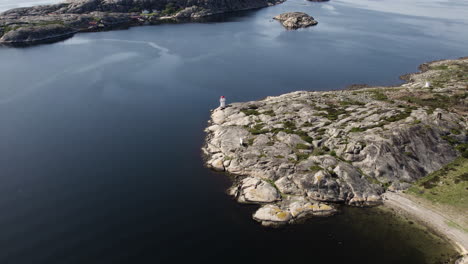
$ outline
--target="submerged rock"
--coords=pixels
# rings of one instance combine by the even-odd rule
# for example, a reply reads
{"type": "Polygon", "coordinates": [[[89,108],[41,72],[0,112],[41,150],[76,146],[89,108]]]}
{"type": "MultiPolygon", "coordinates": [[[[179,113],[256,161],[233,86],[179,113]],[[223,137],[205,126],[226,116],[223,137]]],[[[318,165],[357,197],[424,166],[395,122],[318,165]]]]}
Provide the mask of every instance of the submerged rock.
{"type": "Polygon", "coordinates": [[[289,13],[284,13],[274,17],[274,19],[280,21],[283,26],[288,29],[293,29],[304,28],[315,25],[318,23],[314,18],[305,13],[301,12],[287,12],[289,13]]]}
{"type": "Polygon", "coordinates": [[[295,222],[299,219],[312,216],[333,214],[336,210],[333,203],[343,203],[353,206],[374,206],[382,203],[381,194],[387,190],[401,190],[409,187],[411,183],[440,168],[460,155],[455,146],[467,143],[466,82],[464,77],[468,71],[468,58],[456,60],[435,62],[427,65],[427,71],[409,76],[410,82],[397,87],[372,87],[355,90],[320,92],[295,92],[252,102],[234,103],[223,109],[217,109],[212,112],[210,126],[206,129],[207,135],[204,151],[207,157],[207,166],[238,176],[229,193],[242,203],[254,203],[263,205],[252,217],[265,225],[280,225],[295,222]],[[439,87],[423,87],[428,78],[439,87]],[[434,107],[433,100],[444,104],[444,109],[434,107]],[[426,98],[419,101],[412,98],[426,98]],[[240,145],[240,137],[244,143],[240,145]]]}

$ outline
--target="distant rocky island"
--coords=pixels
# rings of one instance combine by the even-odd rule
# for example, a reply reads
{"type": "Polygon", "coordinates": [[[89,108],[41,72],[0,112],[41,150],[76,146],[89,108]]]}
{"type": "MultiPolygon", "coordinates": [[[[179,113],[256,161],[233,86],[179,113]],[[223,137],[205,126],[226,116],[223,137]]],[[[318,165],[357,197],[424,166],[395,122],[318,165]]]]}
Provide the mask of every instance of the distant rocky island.
{"type": "MultiPolygon", "coordinates": [[[[207,166],[217,171],[225,172],[234,177],[233,184],[228,193],[241,203],[260,204],[259,208],[252,217],[266,226],[275,226],[296,222],[301,219],[316,215],[329,215],[335,213],[339,204],[358,206],[371,206],[383,204],[382,195],[386,192],[404,190],[420,179],[450,163],[459,157],[468,158],[467,118],[468,58],[423,64],[419,73],[402,76],[408,82],[400,86],[390,87],[371,87],[338,91],[316,92],[299,91],[252,102],[230,104],[225,108],[213,109],[207,130],[206,144],[203,148],[207,166]]],[[[466,184],[465,173],[455,183],[466,184]]]]}
{"type": "Polygon", "coordinates": [[[280,21],[283,26],[287,29],[291,29],[294,30],[300,28],[304,28],[312,26],[317,24],[318,23],[314,18],[307,14],[302,12],[287,12],[274,17],[274,19],[280,21]]]}
{"type": "Polygon", "coordinates": [[[25,45],[56,41],[72,36],[78,32],[101,31],[147,24],[155,24],[170,20],[192,20],[211,15],[243,10],[261,8],[281,3],[285,0],[196,0],[192,1],[176,0],[71,0],[58,4],[13,9],[0,14],[0,44],[19,45],[25,45]]]}

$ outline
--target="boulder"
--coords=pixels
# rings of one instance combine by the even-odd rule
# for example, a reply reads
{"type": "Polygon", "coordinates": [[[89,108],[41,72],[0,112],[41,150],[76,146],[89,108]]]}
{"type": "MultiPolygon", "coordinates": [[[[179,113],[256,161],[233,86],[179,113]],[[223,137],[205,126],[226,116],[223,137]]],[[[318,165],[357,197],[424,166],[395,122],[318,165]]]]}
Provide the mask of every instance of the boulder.
{"type": "Polygon", "coordinates": [[[291,220],[292,217],[289,211],[285,210],[282,210],[279,206],[275,205],[270,205],[270,204],[262,207],[257,210],[253,215],[253,219],[262,223],[262,225],[267,226],[276,226],[283,225],[287,223],[291,220]]]}
{"type": "Polygon", "coordinates": [[[249,177],[242,180],[241,186],[241,190],[240,194],[238,198],[239,201],[245,203],[269,203],[274,202],[280,200],[280,196],[276,188],[269,183],[265,181],[253,177],[249,177]]]}

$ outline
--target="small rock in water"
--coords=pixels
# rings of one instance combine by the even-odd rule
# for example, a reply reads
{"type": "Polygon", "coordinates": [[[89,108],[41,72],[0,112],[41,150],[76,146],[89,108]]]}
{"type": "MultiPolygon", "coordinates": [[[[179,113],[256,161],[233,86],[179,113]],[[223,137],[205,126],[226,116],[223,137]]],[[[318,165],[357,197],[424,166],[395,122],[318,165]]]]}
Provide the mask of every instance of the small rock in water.
{"type": "Polygon", "coordinates": [[[274,17],[274,19],[280,21],[284,27],[288,29],[292,29],[305,28],[310,26],[315,25],[318,23],[314,18],[305,13],[301,12],[287,12],[289,13],[284,13],[274,17]]]}

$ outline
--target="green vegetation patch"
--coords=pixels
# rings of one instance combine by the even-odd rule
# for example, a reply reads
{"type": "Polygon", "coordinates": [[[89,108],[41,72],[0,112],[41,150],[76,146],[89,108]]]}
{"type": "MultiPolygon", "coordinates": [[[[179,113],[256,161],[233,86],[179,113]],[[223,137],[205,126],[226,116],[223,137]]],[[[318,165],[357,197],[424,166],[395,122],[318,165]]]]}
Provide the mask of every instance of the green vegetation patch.
{"type": "Polygon", "coordinates": [[[462,143],[464,144],[459,144],[455,147],[457,151],[458,150],[461,153],[462,157],[467,158],[468,160],[468,144],[466,143],[462,143]]]}
{"type": "Polygon", "coordinates": [[[366,130],[366,128],[357,127],[353,127],[349,132],[353,133],[362,132],[366,130]]]}
{"type": "Polygon", "coordinates": [[[456,158],[456,160],[440,169],[419,180],[410,188],[406,192],[410,194],[424,198],[435,203],[452,206],[464,212],[468,211],[468,159],[463,157],[456,158]]]}
{"type": "Polygon", "coordinates": [[[327,153],[329,150],[328,148],[324,147],[317,147],[319,148],[315,148],[311,154],[311,155],[315,156],[319,156],[327,154],[327,153]]]}
{"type": "Polygon", "coordinates": [[[438,66],[434,66],[430,67],[430,69],[437,70],[445,70],[449,69],[449,66],[447,65],[440,65],[438,66]]]}
{"type": "Polygon", "coordinates": [[[312,143],[313,139],[313,138],[308,135],[308,133],[297,128],[295,123],[292,121],[289,120],[282,122],[283,126],[283,128],[274,128],[269,131],[270,132],[274,134],[278,133],[279,132],[284,132],[288,134],[295,134],[301,137],[301,139],[309,143],[312,143]]]}
{"type": "Polygon", "coordinates": [[[174,3],[170,2],[171,3],[166,4],[165,9],[161,11],[160,15],[161,14],[163,16],[168,16],[173,15],[183,10],[183,8],[177,7],[174,3]]]}
{"type": "Polygon", "coordinates": [[[313,172],[320,171],[324,169],[320,166],[318,165],[314,165],[310,167],[309,170],[313,172]]]}
{"type": "Polygon", "coordinates": [[[264,134],[270,132],[270,130],[268,129],[263,129],[264,125],[263,123],[259,123],[253,126],[253,127],[248,129],[248,130],[251,134],[256,135],[264,134]]]}
{"type": "Polygon", "coordinates": [[[301,144],[297,144],[296,147],[296,149],[304,149],[302,150],[310,149],[310,146],[303,144],[299,143],[301,144]]]}
{"type": "Polygon", "coordinates": [[[276,115],[274,111],[272,110],[266,110],[268,111],[263,111],[261,114],[272,116],[275,116],[276,115]]]}
{"type": "Polygon", "coordinates": [[[431,69],[435,70],[439,70],[438,75],[431,79],[432,85],[435,87],[444,87],[446,83],[448,83],[452,80],[459,81],[468,82],[468,65],[464,63],[455,63],[447,65],[432,66],[431,69]]]}
{"type": "Polygon", "coordinates": [[[410,116],[413,109],[414,108],[406,108],[403,112],[399,112],[398,114],[385,118],[384,120],[389,123],[394,122],[405,119],[410,116]]]}
{"type": "MultiPolygon", "coordinates": [[[[355,127],[351,128],[350,133],[354,133],[363,132],[369,129],[375,128],[378,127],[382,127],[390,123],[395,122],[406,119],[407,118],[411,115],[412,110],[416,108],[410,107],[406,107],[403,111],[398,113],[398,114],[388,117],[385,118],[380,122],[374,125],[369,126],[365,127],[355,127]]],[[[414,124],[417,124],[421,122],[419,122],[414,122],[414,124]]]]}
{"type": "Polygon", "coordinates": [[[349,115],[349,113],[343,108],[336,108],[331,106],[324,108],[316,107],[316,110],[323,111],[325,112],[320,112],[315,115],[318,116],[324,117],[332,121],[337,120],[340,115],[349,115]]]}
{"type": "Polygon", "coordinates": [[[21,27],[22,26],[16,25],[9,25],[11,26],[7,26],[3,27],[3,33],[5,34],[9,32],[17,29],[21,27]]]}
{"type": "Polygon", "coordinates": [[[365,105],[365,103],[357,101],[351,100],[347,100],[345,101],[341,101],[338,103],[342,106],[349,106],[356,105],[361,106],[365,105]]]}
{"type": "Polygon", "coordinates": [[[256,115],[260,115],[260,113],[255,109],[241,109],[240,111],[246,115],[248,116],[253,115],[258,116],[256,115]]]}
{"type": "Polygon", "coordinates": [[[35,23],[32,23],[33,26],[38,26],[55,25],[64,25],[64,22],[59,20],[54,20],[56,21],[43,21],[35,23]]]}
{"type": "Polygon", "coordinates": [[[369,91],[372,93],[371,97],[375,100],[384,101],[388,100],[388,99],[387,95],[383,93],[383,91],[378,90],[369,91]]]}
{"type": "Polygon", "coordinates": [[[7,26],[0,27],[0,33],[2,30],[4,35],[5,34],[11,31],[16,30],[23,27],[39,26],[56,25],[64,25],[64,22],[59,20],[54,20],[52,21],[42,21],[34,22],[26,24],[14,24],[7,26]]]}
{"type": "Polygon", "coordinates": [[[407,102],[411,104],[415,104],[420,106],[429,108],[433,112],[434,109],[438,108],[447,109],[452,106],[460,104],[460,102],[466,98],[466,95],[458,95],[442,94],[434,93],[430,95],[425,94],[423,95],[417,94],[400,97],[399,99],[407,102]]]}

